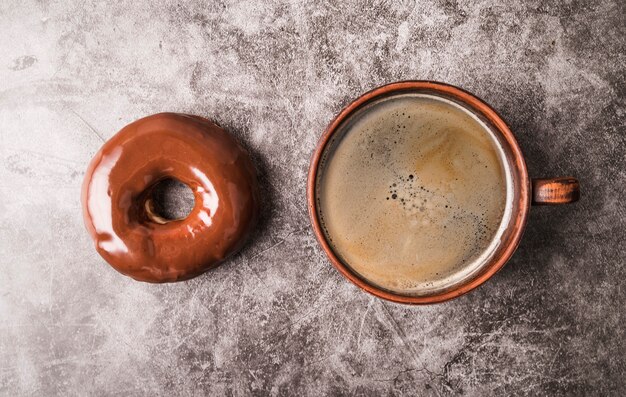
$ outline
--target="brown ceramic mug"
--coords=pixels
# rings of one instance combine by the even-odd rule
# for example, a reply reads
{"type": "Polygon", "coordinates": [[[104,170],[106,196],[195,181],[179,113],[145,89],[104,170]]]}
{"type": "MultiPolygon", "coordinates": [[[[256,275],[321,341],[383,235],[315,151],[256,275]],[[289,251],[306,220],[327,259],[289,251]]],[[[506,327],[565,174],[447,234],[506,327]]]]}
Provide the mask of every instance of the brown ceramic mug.
{"type": "Polygon", "coordinates": [[[307,187],[307,196],[310,217],[317,239],[335,268],[348,279],[362,289],[378,297],[399,303],[412,304],[427,304],[441,302],[460,296],[479,286],[496,273],[509,260],[519,243],[525,227],[531,205],[554,205],[575,202],[579,197],[579,184],[575,178],[567,177],[544,179],[533,179],[529,178],[523,154],[510,129],[494,109],[473,94],[451,85],[429,81],[405,81],[388,84],[366,93],[345,107],[326,128],[313,155],[310,166],[307,187]],[[506,224],[503,217],[503,232],[499,236],[499,242],[493,253],[471,277],[436,291],[406,294],[384,288],[366,280],[341,259],[331,246],[321,224],[318,210],[320,205],[317,190],[322,159],[325,155],[325,149],[333,139],[336,132],[342,128],[356,112],[382,99],[408,93],[425,94],[450,100],[464,107],[485,123],[497,138],[497,144],[502,150],[511,178],[512,192],[508,193],[512,198],[511,212],[506,224]]]}

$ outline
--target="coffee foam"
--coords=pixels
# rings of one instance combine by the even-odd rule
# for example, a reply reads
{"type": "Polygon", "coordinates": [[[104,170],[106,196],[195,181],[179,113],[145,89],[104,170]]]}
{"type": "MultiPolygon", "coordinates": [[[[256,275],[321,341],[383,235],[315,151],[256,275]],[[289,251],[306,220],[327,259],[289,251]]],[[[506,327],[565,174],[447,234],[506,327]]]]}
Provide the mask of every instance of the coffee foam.
{"type": "Polygon", "coordinates": [[[316,199],[318,203],[318,216],[327,240],[339,258],[363,278],[382,288],[403,294],[422,294],[446,288],[474,275],[494,252],[510,216],[512,189],[509,167],[493,133],[481,120],[460,105],[447,99],[425,94],[402,94],[381,100],[362,109],[345,122],[326,147],[322,156],[316,184],[316,199]]]}

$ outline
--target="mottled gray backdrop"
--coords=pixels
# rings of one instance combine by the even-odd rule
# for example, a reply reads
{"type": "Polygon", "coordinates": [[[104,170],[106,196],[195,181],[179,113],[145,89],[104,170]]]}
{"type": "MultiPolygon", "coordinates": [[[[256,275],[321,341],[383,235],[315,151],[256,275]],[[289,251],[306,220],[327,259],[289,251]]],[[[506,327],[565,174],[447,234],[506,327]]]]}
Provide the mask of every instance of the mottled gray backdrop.
{"type": "Polygon", "coordinates": [[[307,1],[95,1],[2,0],[0,12],[0,394],[7,395],[392,395],[623,395],[626,391],[626,248],[626,3],[622,0],[582,1],[307,1]],[[522,245],[507,266],[488,283],[458,300],[430,307],[405,307],[372,298],[344,280],[323,255],[309,226],[305,196],[305,181],[309,159],[321,131],[337,111],[365,90],[400,79],[434,79],[459,85],[486,99],[508,120],[525,152],[531,176],[575,175],[581,180],[583,199],[574,206],[533,208],[522,245]],[[188,112],[211,118],[232,131],[253,153],[264,187],[265,213],[257,234],[243,251],[219,268],[189,282],[166,285],[139,284],[115,272],[97,255],[83,226],[79,198],[84,169],[103,141],[136,118],[162,111],[188,112]]]}

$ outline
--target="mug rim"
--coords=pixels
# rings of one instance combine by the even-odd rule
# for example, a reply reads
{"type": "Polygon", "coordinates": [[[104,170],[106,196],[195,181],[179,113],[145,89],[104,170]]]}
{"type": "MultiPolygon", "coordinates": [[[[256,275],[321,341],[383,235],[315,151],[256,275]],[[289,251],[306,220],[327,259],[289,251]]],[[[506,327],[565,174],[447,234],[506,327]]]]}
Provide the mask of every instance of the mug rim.
{"type": "Polygon", "coordinates": [[[328,125],[320,137],[310,162],[307,184],[307,198],[310,221],[317,239],[332,265],[346,278],[361,289],[377,297],[394,302],[414,305],[440,303],[460,296],[480,286],[495,274],[512,256],[519,244],[524,231],[530,207],[530,182],[523,154],[517,141],[505,121],[491,106],[475,95],[461,88],[441,82],[426,80],[405,80],[391,83],[375,88],[361,95],[343,108],[328,125]],[[428,91],[450,97],[464,104],[474,113],[487,119],[497,134],[504,138],[504,142],[500,142],[500,146],[507,146],[512,155],[511,164],[513,170],[512,174],[514,196],[513,211],[515,218],[511,220],[506,231],[511,232],[504,247],[483,266],[476,276],[450,289],[426,295],[405,295],[380,288],[367,281],[341,261],[327,242],[318,218],[315,192],[317,175],[320,161],[327,144],[345,120],[366,104],[382,97],[412,91],[428,91]]]}

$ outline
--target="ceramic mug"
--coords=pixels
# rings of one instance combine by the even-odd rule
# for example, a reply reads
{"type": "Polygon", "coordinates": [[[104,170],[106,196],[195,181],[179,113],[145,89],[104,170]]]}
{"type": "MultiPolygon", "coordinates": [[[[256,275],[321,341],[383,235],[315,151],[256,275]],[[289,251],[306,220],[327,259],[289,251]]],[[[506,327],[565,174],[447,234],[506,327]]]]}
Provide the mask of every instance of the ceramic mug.
{"type": "Polygon", "coordinates": [[[317,238],[331,262],[342,275],[362,289],[378,297],[399,303],[412,304],[427,304],[441,302],[457,297],[474,289],[494,275],[510,258],[520,242],[528,217],[531,205],[555,205],[573,202],[579,200],[579,183],[575,178],[567,177],[544,179],[531,179],[528,174],[523,154],[509,127],[493,108],[471,93],[451,85],[430,81],[402,81],[383,86],[366,93],[346,106],[330,123],[321,137],[311,160],[307,186],[307,196],[310,219],[317,238]],[[319,167],[326,146],[333,136],[354,113],[377,100],[402,93],[423,93],[442,97],[459,103],[490,126],[497,138],[498,144],[505,154],[505,160],[509,166],[513,183],[513,200],[512,213],[501,237],[501,243],[489,260],[483,263],[474,277],[440,291],[423,295],[417,294],[405,295],[378,287],[368,282],[340,260],[327,241],[318,216],[318,202],[316,198],[316,186],[319,167]]]}

